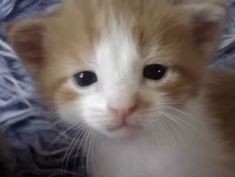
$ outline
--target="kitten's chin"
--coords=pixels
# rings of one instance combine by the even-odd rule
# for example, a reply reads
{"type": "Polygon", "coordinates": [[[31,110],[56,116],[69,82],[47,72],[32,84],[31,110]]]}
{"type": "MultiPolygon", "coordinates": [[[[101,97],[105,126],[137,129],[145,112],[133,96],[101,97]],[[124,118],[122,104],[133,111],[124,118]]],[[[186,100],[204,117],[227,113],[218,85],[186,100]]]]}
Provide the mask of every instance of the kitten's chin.
{"type": "Polygon", "coordinates": [[[102,134],[103,134],[107,137],[112,138],[116,138],[123,139],[130,138],[136,136],[143,131],[143,128],[139,126],[133,125],[132,125],[125,124],[121,125],[113,127],[108,127],[102,130],[101,129],[102,134]]]}

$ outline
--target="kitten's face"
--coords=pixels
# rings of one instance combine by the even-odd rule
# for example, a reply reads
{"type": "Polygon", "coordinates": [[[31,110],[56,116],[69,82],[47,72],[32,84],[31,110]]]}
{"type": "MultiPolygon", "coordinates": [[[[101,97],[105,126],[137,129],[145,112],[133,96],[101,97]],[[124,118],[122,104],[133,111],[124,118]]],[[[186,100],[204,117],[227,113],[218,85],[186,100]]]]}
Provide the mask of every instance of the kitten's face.
{"type": "MultiPolygon", "coordinates": [[[[46,20],[42,42],[43,44],[38,48],[44,59],[40,64],[40,68],[35,76],[38,80],[39,89],[43,95],[60,115],[64,119],[74,124],[86,124],[90,128],[110,136],[124,137],[137,132],[147,131],[157,124],[165,124],[177,114],[178,110],[183,109],[184,105],[198,93],[202,74],[207,60],[211,54],[216,39],[203,39],[208,31],[202,30],[200,24],[194,27],[187,15],[189,10],[185,7],[180,7],[154,1],[145,2],[140,0],[133,3],[126,1],[104,1],[98,5],[96,0],[83,4],[81,0],[72,5],[68,3],[62,12],[51,17],[46,20]],[[196,32],[201,32],[201,35],[195,35],[196,32]],[[213,41],[212,47],[207,45],[213,41]]],[[[222,15],[220,14],[217,10],[216,15],[222,15]]]]}

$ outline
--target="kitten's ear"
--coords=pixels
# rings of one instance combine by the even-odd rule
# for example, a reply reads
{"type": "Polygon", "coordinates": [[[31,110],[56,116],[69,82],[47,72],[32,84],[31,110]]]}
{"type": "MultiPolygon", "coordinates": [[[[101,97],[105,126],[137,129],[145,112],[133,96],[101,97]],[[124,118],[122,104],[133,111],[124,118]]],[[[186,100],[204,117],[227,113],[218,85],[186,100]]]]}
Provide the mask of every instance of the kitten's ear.
{"type": "Polygon", "coordinates": [[[220,40],[227,14],[227,10],[226,6],[222,4],[212,3],[201,3],[199,4],[183,5],[182,8],[187,11],[186,12],[186,16],[187,14],[186,20],[189,25],[189,27],[192,32],[194,42],[205,55],[208,59],[209,58],[213,57],[219,41],[220,40]]]}
{"type": "Polygon", "coordinates": [[[22,59],[26,65],[32,73],[33,74],[37,74],[34,72],[37,72],[40,67],[40,66],[45,58],[45,53],[44,49],[43,40],[46,29],[46,27],[41,19],[38,19],[30,21],[14,22],[9,24],[8,23],[6,27],[9,41],[17,53],[22,59]]]}

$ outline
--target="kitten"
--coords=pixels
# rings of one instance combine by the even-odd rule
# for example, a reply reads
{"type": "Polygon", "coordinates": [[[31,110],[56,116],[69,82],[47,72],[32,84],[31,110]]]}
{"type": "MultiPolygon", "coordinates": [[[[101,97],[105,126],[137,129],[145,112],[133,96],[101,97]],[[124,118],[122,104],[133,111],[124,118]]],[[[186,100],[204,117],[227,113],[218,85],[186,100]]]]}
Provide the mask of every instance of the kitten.
{"type": "Polygon", "coordinates": [[[207,70],[207,63],[214,55],[226,15],[226,7],[219,3],[195,3],[184,4],[161,0],[66,0],[60,9],[47,17],[15,23],[8,27],[9,39],[13,46],[30,70],[37,83],[39,91],[50,107],[59,114],[61,118],[79,127],[86,132],[86,138],[83,145],[86,149],[88,161],[87,167],[91,177],[234,177],[234,173],[235,111],[235,74],[231,72],[207,70]]]}

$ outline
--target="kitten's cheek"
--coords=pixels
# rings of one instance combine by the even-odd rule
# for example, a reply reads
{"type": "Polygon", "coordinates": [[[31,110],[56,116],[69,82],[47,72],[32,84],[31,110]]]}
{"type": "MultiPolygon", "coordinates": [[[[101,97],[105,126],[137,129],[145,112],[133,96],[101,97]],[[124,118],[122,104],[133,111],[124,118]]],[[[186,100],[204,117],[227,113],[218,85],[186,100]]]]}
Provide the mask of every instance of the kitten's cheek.
{"type": "Polygon", "coordinates": [[[58,108],[58,112],[61,118],[68,123],[73,124],[85,124],[92,129],[100,131],[105,130],[105,124],[96,112],[96,109],[94,108],[89,107],[89,105],[84,105],[76,103],[72,103],[65,105],[61,106],[58,108]]]}
{"type": "Polygon", "coordinates": [[[115,125],[119,123],[112,118],[113,116],[109,114],[106,110],[99,110],[95,108],[83,108],[82,116],[84,121],[85,121],[87,125],[93,129],[98,131],[101,132],[106,132],[107,129],[108,131],[108,127],[112,127],[110,126],[115,125]]]}
{"type": "Polygon", "coordinates": [[[72,124],[78,124],[82,122],[83,122],[82,117],[81,110],[81,106],[77,103],[69,103],[71,104],[61,105],[57,107],[57,111],[60,117],[65,121],[72,124]]]}

